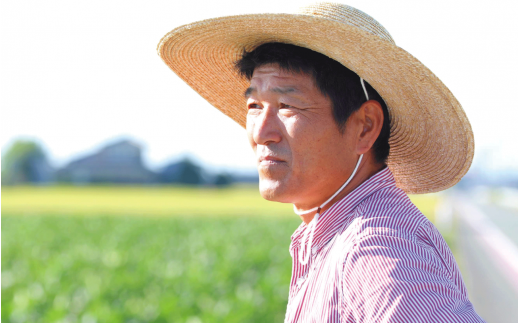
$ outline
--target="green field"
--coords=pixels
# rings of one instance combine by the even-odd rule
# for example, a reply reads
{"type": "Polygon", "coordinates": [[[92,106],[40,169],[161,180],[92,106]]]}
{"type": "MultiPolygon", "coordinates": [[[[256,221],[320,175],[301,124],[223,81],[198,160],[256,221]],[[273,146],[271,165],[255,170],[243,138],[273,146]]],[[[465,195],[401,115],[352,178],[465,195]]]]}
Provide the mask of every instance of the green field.
{"type": "MultiPolygon", "coordinates": [[[[179,187],[2,187],[2,322],[189,322],[282,322],[284,316],[290,276],[291,262],[288,250],[291,235],[301,221],[293,213],[290,205],[266,202],[258,194],[257,188],[244,186],[225,189],[200,189],[179,187]]],[[[431,216],[437,198],[425,195],[412,198],[427,216],[431,216]]]]}

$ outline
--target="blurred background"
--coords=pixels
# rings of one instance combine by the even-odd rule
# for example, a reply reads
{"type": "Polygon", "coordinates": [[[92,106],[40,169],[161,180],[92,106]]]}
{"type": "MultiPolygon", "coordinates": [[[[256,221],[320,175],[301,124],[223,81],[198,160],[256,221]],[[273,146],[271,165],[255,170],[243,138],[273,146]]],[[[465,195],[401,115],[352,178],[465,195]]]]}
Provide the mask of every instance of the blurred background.
{"type": "MultiPolygon", "coordinates": [[[[293,1],[190,1],[18,1],[0,1],[0,73],[2,180],[2,321],[7,322],[281,322],[284,318],[291,268],[289,250],[290,236],[301,222],[289,205],[265,202],[258,194],[255,161],[243,129],[211,106],[172,73],[154,51],[161,37],[177,26],[211,17],[260,12],[292,12],[309,2],[293,1]]],[[[345,2],[370,14],[389,30],[397,44],[418,58],[448,86],[463,106],[474,129],[476,148],[473,166],[458,185],[442,193],[409,196],[439,229],[455,254],[476,311],[488,322],[518,322],[518,102],[513,99],[519,85],[518,1],[473,2],[353,1],[345,2]]]]}

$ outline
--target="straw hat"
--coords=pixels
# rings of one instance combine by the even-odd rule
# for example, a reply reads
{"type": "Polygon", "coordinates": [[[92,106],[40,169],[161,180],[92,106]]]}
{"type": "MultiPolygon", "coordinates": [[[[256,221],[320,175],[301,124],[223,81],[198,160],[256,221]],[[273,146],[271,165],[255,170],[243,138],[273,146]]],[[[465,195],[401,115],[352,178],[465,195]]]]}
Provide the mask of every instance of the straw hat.
{"type": "Polygon", "coordinates": [[[387,163],[394,175],[398,186],[408,193],[425,193],[439,191],[453,186],[465,175],[471,164],[474,151],[474,140],[470,124],[461,106],[449,90],[432,72],[406,51],[396,46],[391,36],[376,20],[356,9],[342,4],[321,3],[302,8],[297,14],[255,14],[223,17],[201,21],[178,27],[163,37],[158,46],[158,54],[174,72],[211,104],[245,128],[247,109],[243,93],[249,85],[248,81],[237,76],[233,63],[239,59],[244,49],[249,51],[264,43],[271,42],[289,43],[317,51],[339,62],[359,75],[376,89],[388,106],[391,121],[390,154],[387,163]]]}

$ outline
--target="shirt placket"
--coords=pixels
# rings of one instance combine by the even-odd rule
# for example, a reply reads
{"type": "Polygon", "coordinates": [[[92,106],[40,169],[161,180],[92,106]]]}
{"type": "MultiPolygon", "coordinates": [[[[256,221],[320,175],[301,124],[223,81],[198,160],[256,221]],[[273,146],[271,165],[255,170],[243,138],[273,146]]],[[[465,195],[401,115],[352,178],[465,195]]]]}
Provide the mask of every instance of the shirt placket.
{"type": "Polygon", "coordinates": [[[297,247],[294,249],[293,262],[293,269],[295,265],[299,266],[302,273],[296,280],[293,287],[291,286],[292,291],[291,294],[292,295],[291,299],[295,298],[301,290],[311,273],[316,270],[316,266],[320,261],[319,257],[320,255],[320,251],[324,249],[329,243],[333,243],[337,235],[335,235],[321,246],[315,245],[311,248],[311,254],[309,262],[306,266],[300,266],[298,258],[298,253],[301,247],[297,247]]]}

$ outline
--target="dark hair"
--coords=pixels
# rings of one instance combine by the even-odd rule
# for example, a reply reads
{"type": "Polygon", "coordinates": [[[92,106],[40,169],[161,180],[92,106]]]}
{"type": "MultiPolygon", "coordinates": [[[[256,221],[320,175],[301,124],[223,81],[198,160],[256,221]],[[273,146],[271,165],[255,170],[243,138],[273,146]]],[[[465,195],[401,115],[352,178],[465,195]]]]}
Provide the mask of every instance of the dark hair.
{"type": "MultiPolygon", "coordinates": [[[[241,76],[251,79],[255,68],[267,64],[278,64],[282,70],[298,73],[304,73],[312,76],[318,89],[331,100],[333,107],[333,115],[340,132],[344,132],[347,120],[353,112],[359,109],[366,99],[360,80],[358,75],[338,62],[322,54],[309,49],[290,44],[278,43],[266,43],[249,52],[244,51],[241,59],[236,62],[236,69],[241,76]]],[[[390,123],[387,107],[383,99],[371,85],[365,81],[366,90],[370,99],[378,101],[383,109],[384,119],[381,131],[373,146],[375,160],[379,163],[385,163],[390,149],[389,143],[390,123]]]]}

